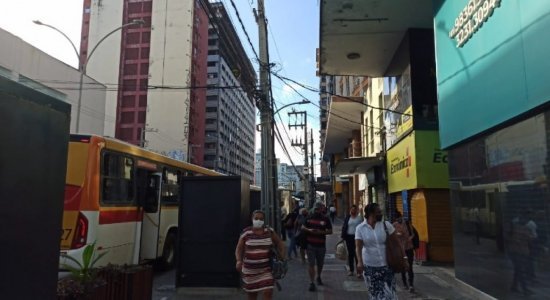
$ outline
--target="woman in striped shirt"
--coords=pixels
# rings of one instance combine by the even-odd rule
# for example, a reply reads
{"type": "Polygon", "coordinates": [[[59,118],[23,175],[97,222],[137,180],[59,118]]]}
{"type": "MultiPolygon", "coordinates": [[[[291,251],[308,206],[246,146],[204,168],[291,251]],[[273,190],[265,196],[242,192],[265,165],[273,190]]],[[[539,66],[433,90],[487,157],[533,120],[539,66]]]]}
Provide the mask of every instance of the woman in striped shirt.
{"type": "Polygon", "coordinates": [[[257,210],[252,213],[252,227],[248,227],[244,229],[240,237],[235,251],[236,261],[236,269],[241,275],[244,285],[244,289],[248,294],[248,299],[257,299],[258,294],[263,291],[263,299],[272,299],[274,280],[271,269],[270,260],[272,254],[271,249],[273,245],[276,245],[279,254],[282,256],[281,259],[285,259],[284,244],[278,235],[271,228],[264,226],[265,212],[257,210]]]}

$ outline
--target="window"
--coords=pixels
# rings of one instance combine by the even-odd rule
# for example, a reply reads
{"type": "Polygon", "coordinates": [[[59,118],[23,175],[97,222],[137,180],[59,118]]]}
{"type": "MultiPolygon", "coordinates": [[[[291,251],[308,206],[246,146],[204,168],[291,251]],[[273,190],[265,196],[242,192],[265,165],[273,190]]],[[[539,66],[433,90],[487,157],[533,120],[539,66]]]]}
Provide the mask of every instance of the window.
{"type": "Polygon", "coordinates": [[[177,204],[179,197],[179,187],[181,172],[177,171],[169,170],[165,168],[163,173],[163,183],[161,195],[161,203],[166,204],[177,204]]]}
{"type": "Polygon", "coordinates": [[[216,62],[214,61],[209,61],[208,63],[207,61],[207,66],[210,67],[215,67],[216,66],[216,62]]]}
{"type": "Polygon", "coordinates": [[[102,202],[108,204],[118,204],[132,202],[134,201],[134,184],[135,186],[134,174],[135,168],[133,159],[119,154],[106,152],[103,156],[101,176],[102,190],[101,192],[102,202]]]}

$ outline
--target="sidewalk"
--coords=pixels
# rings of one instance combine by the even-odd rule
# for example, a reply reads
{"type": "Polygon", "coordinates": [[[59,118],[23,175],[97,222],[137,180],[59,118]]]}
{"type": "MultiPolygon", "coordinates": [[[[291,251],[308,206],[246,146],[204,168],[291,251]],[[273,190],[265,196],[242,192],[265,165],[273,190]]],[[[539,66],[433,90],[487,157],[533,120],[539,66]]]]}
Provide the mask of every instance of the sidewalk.
{"type": "MultiPolygon", "coordinates": [[[[289,270],[286,277],[279,281],[282,291],[275,290],[273,299],[298,299],[302,300],[315,299],[344,299],[348,300],[359,299],[366,299],[366,290],[364,281],[347,275],[347,267],[346,262],[335,258],[335,246],[339,239],[342,220],[336,220],[332,235],[327,236],[327,252],[324,269],[322,275],[324,286],[317,286],[317,292],[308,292],[309,278],[307,271],[307,264],[302,264],[300,260],[292,259],[289,263],[289,270]]],[[[416,293],[411,293],[403,289],[400,275],[396,275],[397,283],[397,289],[400,299],[492,299],[454,278],[454,271],[453,267],[427,266],[422,266],[414,264],[416,293]]],[[[242,291],[234,289],[217,289],[213,288],[197,289],[180,289],[176,291],[173,285],[161,284],[167,280],[166,275],[173,282],[174,271],[159,277],[155,276],[154,292],[153,299],[158,300],[199,299],[222,299],[226,300],[241,299],[246,299],[246,295],[242,291]]]]}

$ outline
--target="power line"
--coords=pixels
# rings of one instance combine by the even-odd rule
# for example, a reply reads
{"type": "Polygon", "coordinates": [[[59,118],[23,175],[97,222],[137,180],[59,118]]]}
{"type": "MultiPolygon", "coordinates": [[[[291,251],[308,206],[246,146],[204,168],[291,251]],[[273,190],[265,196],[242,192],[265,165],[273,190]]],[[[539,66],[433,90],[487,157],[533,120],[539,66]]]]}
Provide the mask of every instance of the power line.
{"type": "Polygon", "coordinates": [[[323,92],[316,88],[308,86],[293,79],[277,74],[272,74],[274,75],[278,78],[284,81],[289,81],[296,84],[305,89],[313,92],[327,94],[334,96],[340,97],[347,100],[358,103],[370,108],[393,113],[405,116],[412,116],[412,115],[394,110],[380,107],[376,107],[363,102],[364,101],[358,101],[353,98],[336,94],[328,91],[323,92]]]}
{"type": "Polygon", "coordinates": [[[233,0],[230,0],[231,4],[233,7],[236,15],[244,33],[251,48],[258,62],[260,62],[259,56],[258,55],[252,43],[248,33],[241,18],[238,10],[233,0]]]}
{"type": "Polygon", "coordinates": [[[326,109],[321,108],[321,107],[310,100],[301,93],[295,88],[291,85],[286,82],[286,80],[280,77],[276,74],[273,74],[282,81],[288,86],[296,93],[304,99],[306,99],[311,102],[309,103],[321,109],[322,111],[327,112],[332,115],[336,117],[340,118],[347,121],[351,123],[358,124],[364,126],[364,124],[359,122],[355,121],[349,119],[336,114],[333,112],[326,109]]]}

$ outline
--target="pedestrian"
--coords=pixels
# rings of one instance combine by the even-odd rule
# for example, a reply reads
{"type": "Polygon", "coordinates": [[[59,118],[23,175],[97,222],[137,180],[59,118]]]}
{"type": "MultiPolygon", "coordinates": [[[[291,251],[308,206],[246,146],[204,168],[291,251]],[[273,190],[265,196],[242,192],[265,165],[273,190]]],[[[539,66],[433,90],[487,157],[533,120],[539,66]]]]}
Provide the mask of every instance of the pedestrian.
{"type": "Polygon", "coordinates": [[[282,207],[281,210],[281,236],[283,241],[286,241],[286,232],[285,225],[283,220],[285,220],[287,215],[287,211],[285,207],[282,207]]]}
{"type": "Polygon", "coordinates": [[[396,284],[394,273],[387,264],[386,255],[386,237],[387,239],[386,229],[390,235],[394,234],[395,228],[388,222],[382,220],[383,217],[382,212],[377,203],[369,203],[364,210],[365,222],[361,223],[356,230],[356,253],[358,261],[357,266],[357,272],[363,272],[364,278],[368,291],[369,299],[383,299],[388,300],[397,299],[396,284]]]}
{"type": "Polygon", "coordinates": [[[309,291],[316,291],[316,286],[314,282],[315,278],[318,285],[323,285],[321,275],[323,268],[326,249],[326,235],[332,234],[332,225],[328,217],[321,212],[323,204],[317,201],[314,206],[313,215],[307,218],[306,222],[302,227],[306,234],[307,246],[307,255],[309,266],[308,270],[310,278],[310,282],[309,291]],[[315,266],[317,266],[317,272],[315,272],[315,266]]]}
{"type": "Polygon", "coordinates": [[[305,252],[307,248],[306,233],[302,229],[302,227],[305,223],[307,219],[308,215],[308,211],[306,208],[302,207],[299,212],[299,214],[295,222],[295,239],[296,245],[301,249],[299,250],[302,263],[305,264],[305,252]]]}
{"type": "MultiPolygon", "coordinates": [[[[355,252],[355,234],[357,226],[363,222],[363,218],[358,214],[358,209],[356,205],[352,205],[349,213],[344,220],[341,232],[341,238],[345,241],[348,252],[348,263],[349,269],[348,276],[353,276],[354,274],[355,265],[357,264],[357,258],[355,252]]],[[[357,277],[362,279],[362,274],[359,272],[357,272],[357,277]]]]}
{"type": "Polygon", "coordinates": [[[526,226],[521,217],[515,217],[511,223],[510,230],[506,236],[508,253],[513,265],[513,276],[512,285],[510,289],[513,292],[519,292],[518,285],[522,287],[522,293],[526,296],[532,295],[533,293],[528,287],[527,277],[529,258],[529,243],[534,238],[529,228],[526,226]]]}
{"type": "Polygon", "coordinates": [[[398,235],[406,254],[408,258],[409,267],[407,272],[402,272],[401,275],[404,287],[411,292],[414,292],[414,274],[413,270],[414,250],[413,240],[414,236],[414,231],[411,226],[408,220],[404,220],[402,215],[399,211],[396,214],[396,220],[393,224],[396,230],[396,234],[398,235]],[[407,274],[408,276],[408,282],[407,279],[407,274]]]}
{"type": "Polygon", "coordinates": [[[336,206],[335,208],[334,204],[331,204],[329,208],[329,211],[331,222],[334,223],[336,214],[336,206]]]}
{"type": "Polygon", "coordinates": [[[296,254],[295,255],[295,258],[299,257],[298,256],[296,248],[296,241],[295,236],[296,232],[295,227],[295,223],[299,213],[299,209],[297,206],[292,212],[288,214],[284,220],[284,227],[287,233],[288,238],[289,242],[288,249],[287,254],[288,252],[288,258],[291,259],[292,257],[292,253],[296,254]]]}
{"type": "Polygon", "coordinates": [[[535,263],[537,259],[539,253],[538,248],[539,248],[538,243],[538,234],[537,225],[534,220],[534,212],[531,208],[526,211],[526,216],[528,221],[526,222],[525,226],[529,231],[530,235],[532,238],[529,243],[529,260],[526,267],[526,274],[528,279],[532,282],[537,282],[535,271],[535,263]]]}
{"type": "Polygon", "coordinates": [[[248,295],[248,299],[256,299],[261,291],[264,299],[272,299],[274,280],[272,273],[271,267],[268,262],[272,257],[272,253],[271,248],[275,245],[282,260],[286,259],[284,251],[284,244],[280,238],[274,230],[264,225],[265,214],[262,210],[257,210],[252,213],[252,226],[244,229],[240,237],[235,251],[236,263],[236,269],[241,275],[244,290],[248,295]]]}

